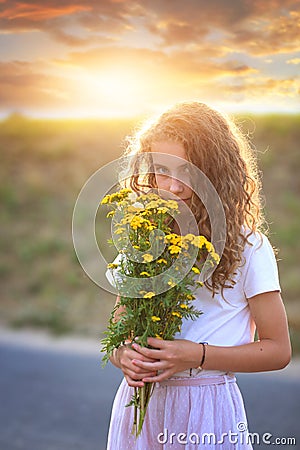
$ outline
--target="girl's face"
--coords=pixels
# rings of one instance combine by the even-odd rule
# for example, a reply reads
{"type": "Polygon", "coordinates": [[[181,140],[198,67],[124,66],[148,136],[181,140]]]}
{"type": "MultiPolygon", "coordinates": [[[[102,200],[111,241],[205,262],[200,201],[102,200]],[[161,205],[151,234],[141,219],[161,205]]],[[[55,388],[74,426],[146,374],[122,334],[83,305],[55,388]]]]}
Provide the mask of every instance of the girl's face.
{"type": "Polygon", "coordinates": [[[158,190],[167,191],[174,195],[177,201],[183,201],[189,205],[192,195],[193,190],[189,187],[190,183],[190,176],[188,168],[188,164],[181,160],[187,161],[185,149],[181,143],[169,141],[160,141],[152,143],[151,148],[151,152],[153,157],[153,161],[157,186],[158,190]],[[172,158],[172,156],[176,157],[178,158],[172,158]]]}

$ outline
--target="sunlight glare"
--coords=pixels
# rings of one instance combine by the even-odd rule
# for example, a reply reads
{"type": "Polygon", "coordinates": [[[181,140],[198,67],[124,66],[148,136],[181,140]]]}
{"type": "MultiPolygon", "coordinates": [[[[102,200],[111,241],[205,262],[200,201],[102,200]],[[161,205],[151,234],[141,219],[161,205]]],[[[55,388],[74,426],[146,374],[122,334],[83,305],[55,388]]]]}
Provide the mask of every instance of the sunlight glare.
{"type": "Polygon", "coordinates": [[[81,73],[78,81],[81,91],[80,95],[84,97],[89,109],[93,115],[98,113],[107,117],[120,117],[132,116],[138,114],[142,107],[142,99],[145,86],[144,77],[133,70],[121,68],[105,70],[96,73],[81,73]]]}

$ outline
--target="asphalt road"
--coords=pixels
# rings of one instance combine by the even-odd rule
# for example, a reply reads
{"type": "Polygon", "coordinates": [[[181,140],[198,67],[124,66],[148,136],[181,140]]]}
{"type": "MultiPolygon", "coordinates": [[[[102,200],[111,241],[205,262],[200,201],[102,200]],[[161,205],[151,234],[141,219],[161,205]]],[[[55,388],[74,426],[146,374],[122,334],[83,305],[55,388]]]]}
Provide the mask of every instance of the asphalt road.
{"type": "MultiPolygon", "coordinates": [[[[121,378],[119,371],[111,365],[102,370],[98,343],[90,341],[84,344],[79,340],[56,341],[42,336],[0,332],[0,450],[104,450],[106,446],[106,438],[112,401],[121,378]]],[[[243,394],[248,414],[250,431],[258,433],[261,438],[264,433],[271,433],[270,442],[274,442],[275,438],[296,437],[297,445],[273,445],[273,447],[300,449],[300,364],[296,361],[283,371],[275,373],[251,374],[238,374],[238,381],[243,394]]],[[[270,445],[253,446],[258,449],[269,449],[270,445]]]]}

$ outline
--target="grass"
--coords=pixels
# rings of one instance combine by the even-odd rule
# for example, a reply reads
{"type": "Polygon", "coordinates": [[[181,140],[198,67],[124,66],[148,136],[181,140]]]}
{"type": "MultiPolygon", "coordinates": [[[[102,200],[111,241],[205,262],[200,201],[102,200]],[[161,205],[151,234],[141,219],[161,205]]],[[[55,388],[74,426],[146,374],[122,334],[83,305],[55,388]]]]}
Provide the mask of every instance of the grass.
{"type": "MultiPolygon", "coordinates": [[[[0,123],[1,184],[0,189],[1,208],[0,212],[1,224],[0,243],[1,247],[0,268],[1,291],[0,314],[2,323],[20,327],[26,326],[47,328],[54,333],[66,333],[70,331],[86,334],[100,335],[105,327],[108,316],[114,302],[114,296],[92,283],[79,265],[73,248],[71,232],[71,221],[73,209],[78,193],[85,182],[93,173],[105,164],[121,155],[123,138],[132,131],[136,121],[92,120],[34,120],[15,115],[0,123]]],[[[270,224],[270,238],[274,246],[279,249],[279,267],[284,300],[286,304],[291,328],[294,351],[300,352],[300,309],[299,302],[300,290],[299,275],[300,247],[300,186],[299,182],[300,162],[299,144],[300,140],[300,115],[276,115],[256,116],[250,115],[237,116],[237,121],[252,140],[257,151],[259,166],[263,174],[263,186],[267,219],[270,224]]],[[[96,234],[99,246],[108,261],[115,253],[106,245],[106,238],[109,234],[109,223],[103,220],[104,211],[98,211],[96,234]]]]}

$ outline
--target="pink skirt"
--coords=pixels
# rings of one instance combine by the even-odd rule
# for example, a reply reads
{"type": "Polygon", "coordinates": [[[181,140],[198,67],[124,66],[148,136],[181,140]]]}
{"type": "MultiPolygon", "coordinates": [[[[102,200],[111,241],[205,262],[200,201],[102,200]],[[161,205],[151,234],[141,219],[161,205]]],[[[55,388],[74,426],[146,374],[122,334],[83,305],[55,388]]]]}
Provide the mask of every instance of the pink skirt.
{"type": "Polygon", "coordinates": [[[137,439],[131,434],[133,419],[133,407],[124,407],[130,402],[133,392],[133,388],[129,387],[124,378],[117,392],[113,405],[108,439],[107,450],[190,450],[195,449],[218,450],[248,450],[253,448],[247,430],[247,420],[243,400],[234,375],[230,373],[224,375],[208,376],[201,376],[186,378],[173,378],[156,384],[154,391],[149,403],[142,432],[137,439]]]}

